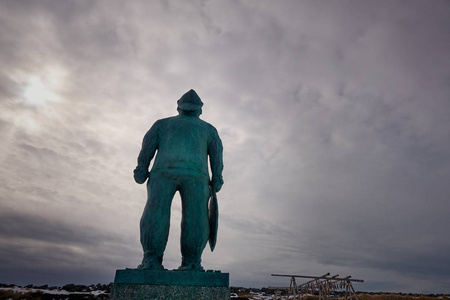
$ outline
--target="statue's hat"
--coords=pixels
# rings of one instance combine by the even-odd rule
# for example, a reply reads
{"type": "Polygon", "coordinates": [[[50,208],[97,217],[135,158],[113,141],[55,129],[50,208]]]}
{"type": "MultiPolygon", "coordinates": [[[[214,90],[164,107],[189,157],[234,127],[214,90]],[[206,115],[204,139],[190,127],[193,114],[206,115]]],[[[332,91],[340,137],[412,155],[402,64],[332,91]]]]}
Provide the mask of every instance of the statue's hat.
{"type": "Polygon", "coordinates": [[[192,88],[191,90],[184,94],[177,102],[179,108],[185,111],[194,111],[202,107],[203,103],[197,94],[192,88]]]}

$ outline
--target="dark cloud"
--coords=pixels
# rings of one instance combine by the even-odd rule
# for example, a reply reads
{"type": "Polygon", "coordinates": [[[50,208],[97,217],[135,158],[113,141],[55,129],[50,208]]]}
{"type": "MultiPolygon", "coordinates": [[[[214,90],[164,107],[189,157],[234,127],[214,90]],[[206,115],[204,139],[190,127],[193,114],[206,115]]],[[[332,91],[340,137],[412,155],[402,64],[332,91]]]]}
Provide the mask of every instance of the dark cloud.
{"type": "Polygon", "coordinates": [[[15,283],[22,284],[28,282],[42,284],[49,281],[55,284],[64,284],[68,282],[81,282],[86,283],[111,280],[115,267],[111,266],[112,263],[126,264],[128,260],[121,257],[120,253],[126,253],[130,256],[135,255],[136,250],[129,246],[135,242],[126,237],[108,232],[100,232],[97,228],[84,225],[82,220],[76,222],[55,218],[49,218],[24,212],[18,212],[3,208],[0,217],[3,223],[0,232],[1,247],[0,248],[2,269],[0,275],[1,280],[10,280],[15,283]]]}

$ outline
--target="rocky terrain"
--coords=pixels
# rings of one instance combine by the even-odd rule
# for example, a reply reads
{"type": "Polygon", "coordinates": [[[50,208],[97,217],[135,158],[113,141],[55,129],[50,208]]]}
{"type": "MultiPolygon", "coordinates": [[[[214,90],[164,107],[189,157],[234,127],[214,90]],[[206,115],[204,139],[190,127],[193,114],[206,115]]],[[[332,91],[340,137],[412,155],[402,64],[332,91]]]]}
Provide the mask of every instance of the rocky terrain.
{"type": "MultiPolygon", "coordinates": [[[[87,286],[83,285],[68,284],[61,287],[44,285],[42,286],[36,286],[32,285],[20,286],[12,284],[0,284],[0,300],[93,300],[104,300],[109,299],[111,284],[100,284],[87,286]]],[[[369,293],[357,292],[359,300],[450,300],[450,295],[430,295],[408,294],[400,293],[396,294],[388,293],[369,293]]],[[[274,291],[266,288],[259,289],[255,288],[234,287],[230,287],[231,299],[242,300],[263,300],[274,299],[274,291]]],[[[309,300],[319,300],[318,295],[308,295],[302,299],[309,300]]],[[[331,298],[344,299],[344,294],[337,293],[331,298]]],[[[286,290],[283,294],[283,298],[286,299],[286,290]]]]}

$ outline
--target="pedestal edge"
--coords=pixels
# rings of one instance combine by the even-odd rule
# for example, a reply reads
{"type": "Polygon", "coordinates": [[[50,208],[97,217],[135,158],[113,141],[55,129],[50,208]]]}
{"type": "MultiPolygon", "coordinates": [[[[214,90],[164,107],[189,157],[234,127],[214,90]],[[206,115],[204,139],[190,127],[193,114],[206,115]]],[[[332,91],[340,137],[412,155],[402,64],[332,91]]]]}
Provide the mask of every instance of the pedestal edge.
{"type": "Polygon", "coordinates": [[[157,285],[197,286],[214,287],[229,287],[229,273],[213,272],[199,272],[177,271],[170,271],[168,270],[162,271],[133,269],[118,269],[116,272],[114,283],[121,284],[134,284],[157,285]]]}

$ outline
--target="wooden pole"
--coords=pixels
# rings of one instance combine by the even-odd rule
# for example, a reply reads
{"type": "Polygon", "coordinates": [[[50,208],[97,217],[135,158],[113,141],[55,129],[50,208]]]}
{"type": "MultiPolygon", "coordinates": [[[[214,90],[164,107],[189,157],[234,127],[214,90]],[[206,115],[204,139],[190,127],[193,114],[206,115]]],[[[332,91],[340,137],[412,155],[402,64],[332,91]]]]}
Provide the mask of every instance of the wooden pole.
{"type": "Polygon", "coordinates": [[[352,276],[348,276],[344,278],[339,278],[325,277],[330,275],[330,273],[325,274],[327,275],[319,276],[313,276],[295,275],[289,275],[275,274],[271,274],[271,276],[290,277],[306,278],[319,279],[326,279],[343,280],[347,280],[355,282],[364,282],[364,280],[358,279],[353,279],[349,278],[352,276]]]}

